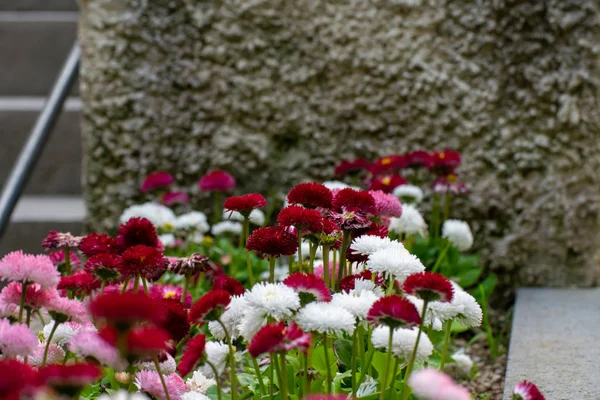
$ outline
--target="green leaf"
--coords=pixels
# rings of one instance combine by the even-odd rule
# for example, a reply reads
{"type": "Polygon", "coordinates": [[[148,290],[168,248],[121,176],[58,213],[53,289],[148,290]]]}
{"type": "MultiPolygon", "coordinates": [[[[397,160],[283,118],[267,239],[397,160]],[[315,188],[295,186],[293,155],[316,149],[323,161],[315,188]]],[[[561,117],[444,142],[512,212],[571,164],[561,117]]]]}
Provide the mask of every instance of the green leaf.
{"type": "Polygon", "coordinates": [[[351,391],[351,382],[350,378],[352,377],[352,371],[347,371],[342,374],[337,374],[335,378],[334,379],[333,385],[334,391],[338,393],[342,392],[343,382],[344,379],[347,379],[347,385],[344,387],[348,387],[351,391]]]}
{"type": "Polygon", "coordinates": [[[456,276],[461,287],[465,288],[469,287],[473,285],[477,282],[481,275],[483,271],[483,269],[479,267],[468,269],[458,273],[456,276]]]}
{"type": "Polygon", "coordinates": [[[491,274],[474,289],[470,292],[473,296],[478,302],[481,305],[489,299],[495,288],[497,282],[497,278],[495,274],[491,274]]]}
{"type": "Polygon", "coordinates": [[[334,346],[337,354],[342,364],[348,368],[351,368],[352,351],[353,345],[353,341],[346,339],[339,339],[334,341],[334,346]]]}
{"type": "MultiPolygon", "coordinates": [[[[381,382],[384,375],[386,371],[387,353],[380,352],[379,350],[374,353],[372,364],[379,376],[378,380],[381,382]]],[[[393,373],[394,358],[392,357],[390,364],[389,370],[386,372],[388,373],[387,380],[389,382],[393,373]]]]}
{"type": "MultiPolygon", "coordinates": [[[[325,348],[320,344],[313,352],[312,363],[312,367],[321,373],[323,377],[327,377],[327,366],[325,358],[325,348]]],[[[337,366],[336,357],[333,350],[329,347],[327,350],[332,376],[335,376],[338,370],[337,366]]]]}
{"type": "MultiPolygon", "coordinates": [[[[212,386],[207,390],[205,395],[211,399],[212,400],[218,400],[218,394],[216,385],[212,386]]],[[[225,400],[230,400],[231,398],[229,394],[222,392],[222,399],[225,400]]]]}

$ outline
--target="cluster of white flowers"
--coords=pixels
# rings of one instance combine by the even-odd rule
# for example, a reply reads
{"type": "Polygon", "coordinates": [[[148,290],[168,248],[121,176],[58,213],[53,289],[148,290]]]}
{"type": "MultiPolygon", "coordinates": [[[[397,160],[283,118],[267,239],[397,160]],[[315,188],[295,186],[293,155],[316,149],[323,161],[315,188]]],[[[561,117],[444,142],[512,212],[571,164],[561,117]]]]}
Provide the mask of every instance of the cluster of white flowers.
{"type": "Polygon", "coordinates": [[[463,251],[467,251],[472,247],[474,239],[471,230],[469,226],[466,222],[459,220],[449,219],[444,222],[442,229],[442,237],[450,241],[458,250],[463,251]]]}
{"type": "Polygon", "coordinates": [[[178,216],[175,221],[174,225],[175,229],[187,231],[195,232],[203,234],[209,231],[210,228],[207,220],[207,216],[203,212],[197,211],[194,211],[178,216]]]}
{"type": "Polygon", "coordinates": [[[120,217],[120,223],[126,223],[129,219],[137,217],[147,219],[151,222],[158,228],[167,229],[171,229],[175,224],[177,218],[174,212],[169,208],[160,204],[152,202],[145,203],[131,206],[123,211],[120,217]]]}
{"type": "Polygon", "coordinates": [[[389,231],[399,234],[410,235],[420,235],[424,237],[427,235],[427,225],[422,215],[415,206],[408,204],[403,206],[403,211],[401,217],[397,218],[391,218],[389,228],[388,226],[389,231]]]}
{"type": "Polygon", "coordinates": [[[404,184],[396,187],[393,191],[393,195],[399,198],[403,203],[403,209],[404,207],[404,203],[420,203],[424,196],[422,189],[417,186],[408,184],[404,184]]]}
{"type": "MultiPolygon", "coordinates": [[[[396,357],[407,360],[411,355],[414,349],[418,333],[418,329],[412,329],[398,328],[393,330],[392,343],[392,352],[396,357]]],[[[423,331],[420,336],[419,343],[415,357],[415,361],[426,361],[433,352],[433,343],[423,331]]],[[[375,348],[380,348],[388,350],[390,328],[386,326],[381,326],[374,329],[372,335],[371,340],[375,348]]]]}
{"type": "MultiPolygon", "coordinates": [[[[354,317],[363,322],[366,318],[369,310],[375,301],[377,301],[380,296],[372,290],[357,288],[355,283],[355,288],[349,292],[334,293],[331,303],[346,310],[354,317]]],[[[359,280],[363,282],[368,282],[374,285],[371,281],[359,280]]]]}
{"type": "Polygon", "coordinates": [[[322,183],[324,186],[333,191],[334,190],[339,190],[347,188],[349,188],[357,190],[361,190],[362,189],[356,186],[352,186],[340,181],[326,181],[322,183]]]}
{"type": "Polygon", "coordinates": [[[380,273],[386,276],[392,275],[401,283],[411,274],[425,272],[425,267],[419,259],[408,251],[397,242],[392,241],[392,245],[376,251],[369,255],[366,268],[375,273],[380,273]]]}
{"type": "Polygon", "coordinates": [[[354,316],[347,310],[333,303],[321,302],[311,302],[301,309],[296,317],[296,321],[301,328],[308,332],[314,332],[340,335],[344,332],[351,334],[354,332],[356,320],[354,316]]]}
{"type": "Polygon", "coordinates": [[[238,222],[230,221],[222,221],[212,226],[211,232],[214,237],[215,236],[226,234],[240,235],[242,232],[242,224],[238,222]]]}
{"type": "Polygon", "coordinates": [[[205,395],[209,387],[216,385],[216,380],[213,378],[209,378],[207,377],[199,371],[194,371],[191,377],[187,379],[186,384],[187,387],[190,392],[198,392],[205,395]]]}
{"type": "MultiPolygon", "coordinates": [[[[206,343],[205,350],[207,361],[211,363],[215,368],[219,376],[222,374],[225,369],[229,352],[229,346],[223,342],[211,341],[206,343]]],[[[205,377],[209,378],[216,379],[215,375],[210,365],[208,364],[201,366],[199,370],[205,377]]]]}
{"type": "MultiPolygon", "coordinates": [[[[255,225],[260,226],[264,225],[265,221],[265,215],[263,211],[259,209],[253,209],[249,216],[249,222],[255,225]]],[[[222,216],[223,220],[231,220],[240,222],[244,222],[244,217],[240,212],[236,211],[232,211],[224,210],[222,216]]]]}

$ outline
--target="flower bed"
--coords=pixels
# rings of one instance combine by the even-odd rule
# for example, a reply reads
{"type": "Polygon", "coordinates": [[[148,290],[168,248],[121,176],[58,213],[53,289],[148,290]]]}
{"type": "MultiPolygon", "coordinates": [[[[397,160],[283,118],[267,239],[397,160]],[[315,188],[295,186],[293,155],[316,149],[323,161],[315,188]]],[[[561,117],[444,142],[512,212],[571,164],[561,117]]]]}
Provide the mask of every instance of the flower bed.
{"type": "MultiPolygon", "coordinates": [[[[216,399],[422,399],[472,399],[470,391],[453,381],[444,371],[462,379],[471,375],[472,363],[452,338],[477,330],[485,334],[492,357],[497,356],[499,347],[488,318],[487,303],[495,282],[494,276],[484,276],[477,255],[468,254],[474,240],[467,222],[451,219],[452,197],[468,193],[456,173],[461,157],[453,150],[435,153],[418,152],[384,157],[371,164],[363,160],[341,163],[335,174],[355,182],[355,188],[340,181],[324,183],[301,183],[290,190],[273,226],[268,223],[277,204],[256,193],[224,198],[223,194],[235,188],[235,179],[224,171],[213,171],[199,180],[200,189],[215,192],[212,228],[205,214],[189,210],[177,216],[170,207],[187,207],[189,194],[167,191],[175,179],[162,171],[151,175],[141,184],[141,190],[155,193],[162,203],[139,204],[124,211],[116,237],[92,233],[84,237],[52,231],[42,244],[51,254],[34,256],[14,251],[0,260],[0,278],[10,281],[0,294],[0,381],[0,393],[7,398],[146,398],[173,400],[216,399]],[[433,196],[429,226],[418,208],[424,196],[433,196]],[[433,182],[425,192],[413,183],[433,182]]],[[[526,383],[516,388],[516,399],[543,399],[534,386],[526,383]]]]}

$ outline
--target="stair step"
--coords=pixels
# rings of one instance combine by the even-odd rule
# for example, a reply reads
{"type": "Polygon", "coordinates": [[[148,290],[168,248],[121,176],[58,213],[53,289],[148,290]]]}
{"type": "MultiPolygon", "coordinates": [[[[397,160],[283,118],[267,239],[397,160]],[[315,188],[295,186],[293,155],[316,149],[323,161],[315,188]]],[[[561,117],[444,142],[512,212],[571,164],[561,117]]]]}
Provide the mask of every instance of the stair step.
{"type": "Polygon", "coordinates": [[[0,59],[2,59],[2,72],[0,76],[0,95],[9,96],[47,96],[76,38],[78,12],[11,12],[5,11],[0,13],[0,59]]]}
{"type": "Polygon", "coordinates": [[[4,236],[0,241],[0,256],[14,250],[22,250],[28,253],[42,253],[41,241],[45,238],[50,230],[55,230],[63,232],[70,232],[77,235],[83,234],[84,230],[83,222],[86,214],[84,202],[81,197],[42,197],[26,196],[20,200],[11,219],[11,222],[4,236]]]}
{"type": "Polygon", "coordinates": [[[77,5],[75,0],[0,0],[0,10],[3,11],[77,11],[77,5]]]}
{"type": "Polygon", "coordinates": [[[596,345],[600,340],[600,314],[597,308],[600,303],[600,288],[590,289],[542,289],[524,288],[518,290],[515,307],[508,359],[504,399],[509,400],[515,383],[525,380],[534,382],[547,399],[564,400],[562,399],[595,400],[600,399],[600,371],[597,367],[597,361],[600,357],[600,347],[596,345]]]}
{"type": "MultiPolygon", "coordinates": [[[[82,194],[81,177],[82,149],[80,130],[81,110],[81,103],[79,99],[73,98],[67,101],[60,117],[33,172],[25,191],[28,194],[50,194],[77,195],[82,194]]],[[[15,162],[23,147],[38,116],[45,102],[44,98],[12,98],[0,97],[0,153],[0,186],[4,185],[15,162]]]]}

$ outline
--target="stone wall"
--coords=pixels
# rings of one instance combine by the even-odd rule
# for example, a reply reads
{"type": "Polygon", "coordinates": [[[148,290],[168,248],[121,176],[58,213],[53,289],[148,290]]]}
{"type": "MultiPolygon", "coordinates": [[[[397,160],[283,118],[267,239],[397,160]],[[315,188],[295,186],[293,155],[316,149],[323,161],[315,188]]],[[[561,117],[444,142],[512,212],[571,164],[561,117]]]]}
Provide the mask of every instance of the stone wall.
{"type": "Polygon", "coordinates": [[[600,165],[599,114],[597,101],[599,26],[597,3],[593,0],[293,0],[81,0],[80,38],[83,52],[81,86],[84,103],[85,191],[93,230],[113,229],[123,206],[139,200],[137,187],[146,174],[156,170],[171,170],[186,189],[194,188],[196,179],[209,169],[222,168],[233,173],[246,191],[284,190],[305,178],[330,179],[333,167],[342,158],[367,157],[418,148],[456,148],[464,154],[463,177],[474,192],[460,210],[472,223],[490,268],[500,272],[504,284],[593,285],[598,275],[600,165]]]}

